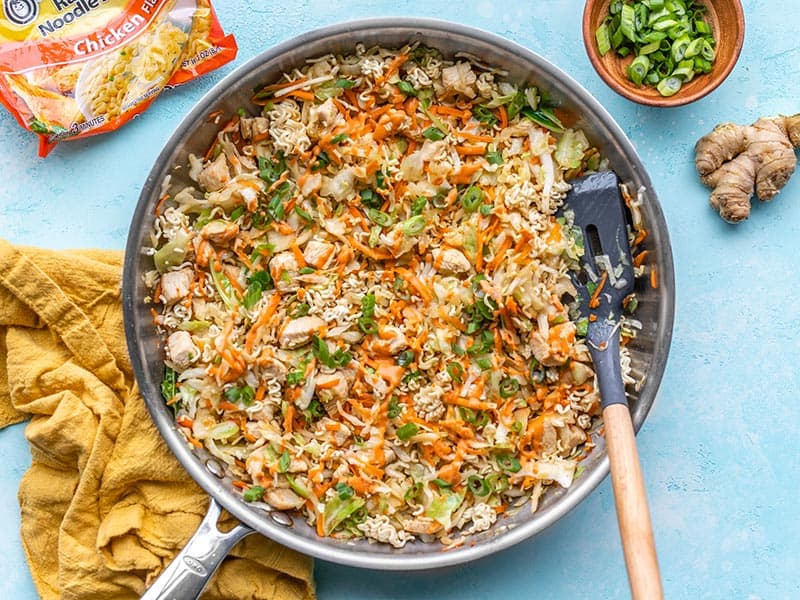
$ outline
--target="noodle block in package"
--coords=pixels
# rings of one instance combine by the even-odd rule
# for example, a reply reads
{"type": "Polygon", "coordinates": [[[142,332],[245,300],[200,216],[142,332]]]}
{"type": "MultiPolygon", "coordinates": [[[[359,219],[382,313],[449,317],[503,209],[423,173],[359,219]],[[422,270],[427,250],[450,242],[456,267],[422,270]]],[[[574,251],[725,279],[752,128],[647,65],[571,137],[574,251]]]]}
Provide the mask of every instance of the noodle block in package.
{"type": "Polygon", "coordinates": [[[209,0],[0,0],[0,99],[22,125],[40,136],[39,155],[44,156],[60,141],[114,130],[145,110],[164,88],[189,81],[234,59],[238,48],[233,37],[223,32],[209,0]]]}

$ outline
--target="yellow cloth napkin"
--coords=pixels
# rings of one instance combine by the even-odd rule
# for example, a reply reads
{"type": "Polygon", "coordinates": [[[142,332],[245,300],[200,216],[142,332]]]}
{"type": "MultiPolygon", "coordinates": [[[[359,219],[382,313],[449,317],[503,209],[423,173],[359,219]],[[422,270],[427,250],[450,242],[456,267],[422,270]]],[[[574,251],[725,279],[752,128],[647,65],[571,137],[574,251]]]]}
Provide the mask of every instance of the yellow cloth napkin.
{"type": "MultiPolygon", "coordinates": [[[[0,239],[0,427],[31,418],[25,433],[31,447],[32,463],[19,488],[22,541],[36,587],[42,599],[136,599],[182,547],[199,524],[208,504],[208,496],[191,480],[160,437],[135,386],[125,346],[120,295],[121,252],[88,251],[57,252],[13,246],[0,239]]],[[[225,561],[204,594],[207,599],[311,600],[314,596],[311,560],[255,534],[240,542],[225,561]]]]}

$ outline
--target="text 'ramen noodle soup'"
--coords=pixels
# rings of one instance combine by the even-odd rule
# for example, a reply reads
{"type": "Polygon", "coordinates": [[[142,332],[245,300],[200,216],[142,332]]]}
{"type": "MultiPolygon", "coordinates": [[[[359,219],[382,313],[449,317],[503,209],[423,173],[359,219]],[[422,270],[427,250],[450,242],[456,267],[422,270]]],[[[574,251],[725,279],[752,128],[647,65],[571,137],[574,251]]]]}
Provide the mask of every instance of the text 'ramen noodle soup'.
{"type": "Polygon", "coordinates": [[[114,130],[144,110],[164,88],[184,83],[233,60],[238,49],[232,35],[225,35],[208,0],[2,0],[0,16],[0,99],[22,126],[40,135],[40,155],[44,156],[60,141],[114,130]]]}

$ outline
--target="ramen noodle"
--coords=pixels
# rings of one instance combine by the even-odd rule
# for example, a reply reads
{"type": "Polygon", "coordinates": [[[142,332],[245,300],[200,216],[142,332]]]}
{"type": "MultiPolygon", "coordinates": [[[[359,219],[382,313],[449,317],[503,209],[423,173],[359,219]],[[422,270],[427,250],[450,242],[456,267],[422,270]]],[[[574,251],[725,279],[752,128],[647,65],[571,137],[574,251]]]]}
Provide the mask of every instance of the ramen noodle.
{"type": "Polygon", "coordinates": [[[145,110],[164,88],[189,81],[232,60],[238,51],[233,37],[224,33],[208,0],[111,0],[101,3],[91,0],[3,0],[0,15],[0,99],[22,126],[40,136],[39,154],[44,157],[59,141],[111,131],[145,110]]]}

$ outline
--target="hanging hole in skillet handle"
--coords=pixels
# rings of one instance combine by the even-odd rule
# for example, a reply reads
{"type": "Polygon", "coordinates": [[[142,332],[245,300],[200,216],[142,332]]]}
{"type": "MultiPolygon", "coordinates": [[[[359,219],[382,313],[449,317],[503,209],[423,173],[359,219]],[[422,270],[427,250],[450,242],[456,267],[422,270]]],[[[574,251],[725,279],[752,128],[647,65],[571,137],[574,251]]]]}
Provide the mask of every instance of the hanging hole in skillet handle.
{"type": "Polygon", "coordinates": [[[198,598],[223,560],[234,546],[243,538],[255,531],[241,523],[225,533],[218,530],[217,524],[222,508],[212,497],[206,515],[195,533],[183,549],[143,595],[141,600],[186,600],[198,598]]]}

